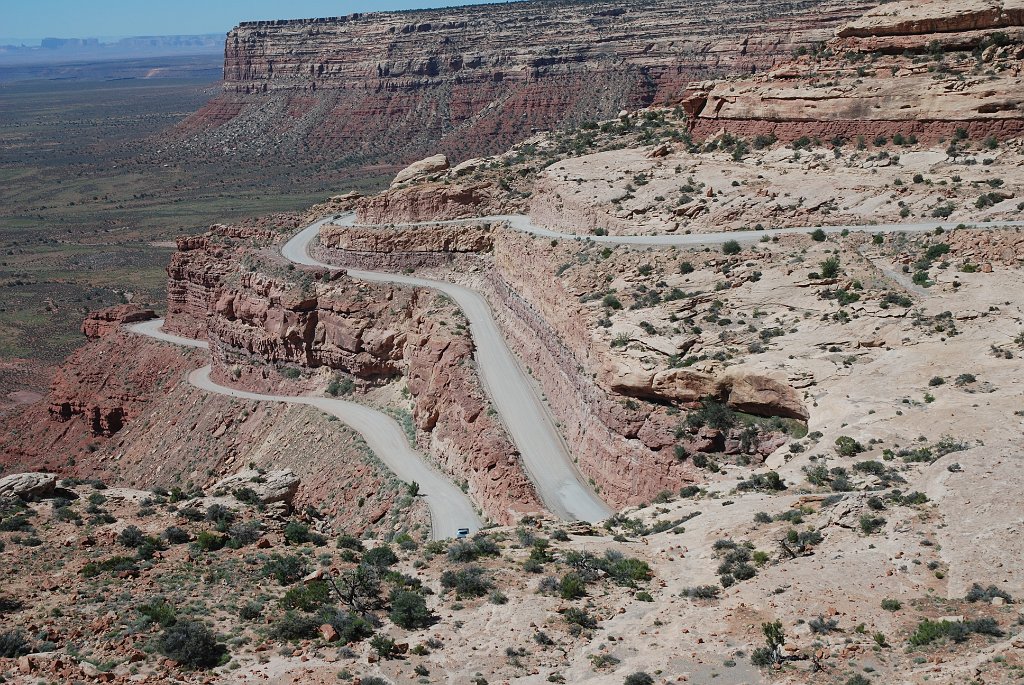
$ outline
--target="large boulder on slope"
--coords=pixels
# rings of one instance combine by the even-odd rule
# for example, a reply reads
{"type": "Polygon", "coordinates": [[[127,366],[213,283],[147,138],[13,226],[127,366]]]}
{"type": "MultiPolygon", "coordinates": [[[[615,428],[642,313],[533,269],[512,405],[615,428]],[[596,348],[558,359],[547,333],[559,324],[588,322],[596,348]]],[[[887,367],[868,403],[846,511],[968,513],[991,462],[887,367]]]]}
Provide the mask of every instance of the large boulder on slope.
{"type": "Polygon", "coordinates": [[[47,473],[29,472],[10,475],[0,479],[0,497],[20,497],[24,498],[45,496],[54,492],[58,476],[47,473]]]}
{"type": "Polygon", "coordinates": [[[428,174],[435,173],[447,170],[450,165],[448,158],[442,154],[438,154],[413,163],[398,173],[391,185],[395,185],[419,178],[428,174]]]}
{"type": "Polygon", "coordinates": [[[241,488],[248,488],[255,492],[259,502],[265,504],[280,502],[290,505],[297,491],[300,481],[299,477],[289,469],[264,473],[254,470],[244,470],[221,480],[214,485],[213,490],[215,494],[229,494],[241,488]]]}

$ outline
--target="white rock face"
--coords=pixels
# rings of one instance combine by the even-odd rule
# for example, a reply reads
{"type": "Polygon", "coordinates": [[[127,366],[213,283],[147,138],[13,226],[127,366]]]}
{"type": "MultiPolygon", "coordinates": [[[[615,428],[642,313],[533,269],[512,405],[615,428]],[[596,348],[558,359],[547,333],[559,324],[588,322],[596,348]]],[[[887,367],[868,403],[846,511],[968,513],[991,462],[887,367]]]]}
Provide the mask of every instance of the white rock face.
{"type": "Polygon", "coordinates": [[[38,496],[49,494],[54,490],[57,479],[57,475],[45,473],[20,473],[7,476],[0,480],[0,497],[9,496],[17,496],[21,497],[38,496]]]}
{"type": "Polygon", "coordinates": [[[394,185],[415,179],[428,174],[443,171],[448,169],[450,165],[448,158],[442,154],[423,159],[410,165],[398,173],[392,183],[394,185]]]}
{"type": "Polygon", "coordinates": [[[240,488],[249,488],[255,492],[260,502],[266,504],[277,502],[291,503],[297,491],[300,480],[291,470],[286,470],[263,473],[253,470],[245,470],[220,480],[213,488],[213,492],[229,494],[240,488]]]}

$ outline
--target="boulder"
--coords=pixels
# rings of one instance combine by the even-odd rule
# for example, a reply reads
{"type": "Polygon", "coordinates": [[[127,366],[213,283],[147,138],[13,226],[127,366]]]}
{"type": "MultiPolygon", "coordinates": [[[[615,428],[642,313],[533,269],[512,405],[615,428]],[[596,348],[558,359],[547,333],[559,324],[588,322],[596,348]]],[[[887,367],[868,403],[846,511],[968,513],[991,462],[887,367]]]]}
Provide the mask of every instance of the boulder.
{"type": "Polygon", "coordinates": [[[809,413],[795,390],[788,385],[764,376],[753,374],[745,374],[728,378],[725,382],[728,387],[727,405],[736,410],[763,416],[776,416],[804,420],[808,419],[809,413]]]}
{"type": "Polygon", "coordinates": [[[225,478],[215,484],[213,489],[215,493],[219,492],[227,494],[244,487],[254,491],[260,503],[266,504],[280,502],[290,505],[297,491],[300,480],[292,471],[285,470],[262,473],[255,470],[245,470],[225,478]]]}
{"type": "Polygon", "coordinates": [[[53,474],[29,472],[10,475],[0,479],[0,497],[18,496],[23,498],[43,496],[52,493],[56,485],[57,476],[53,474]]]}
{"type": "Polygon", "coordinates": [[[413,163],[398,173],[391,184],[395,185],[419,178],[428,174],[435,173],[447,170],[450,166],[448,158],[442,154],[438,154],[413,163]]]}

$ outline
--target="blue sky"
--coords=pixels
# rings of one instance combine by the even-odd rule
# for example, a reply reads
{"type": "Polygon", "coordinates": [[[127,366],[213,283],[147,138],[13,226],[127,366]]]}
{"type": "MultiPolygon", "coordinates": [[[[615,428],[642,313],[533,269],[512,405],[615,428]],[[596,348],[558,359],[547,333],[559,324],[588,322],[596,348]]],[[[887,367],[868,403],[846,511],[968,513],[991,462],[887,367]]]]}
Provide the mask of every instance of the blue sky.
{"type": "MultiPolygon", "coordinates": [[[[38,41],[42,37],[99,37],[219,33],[225,32],[240,21],[266,19],[299,18],[345,15],[349,13],[471,4],[465,0],[0,0],[0,36],[38,41]]],[[[473,0],[473,2],[493,2],[497,0],[473,0]]]]}

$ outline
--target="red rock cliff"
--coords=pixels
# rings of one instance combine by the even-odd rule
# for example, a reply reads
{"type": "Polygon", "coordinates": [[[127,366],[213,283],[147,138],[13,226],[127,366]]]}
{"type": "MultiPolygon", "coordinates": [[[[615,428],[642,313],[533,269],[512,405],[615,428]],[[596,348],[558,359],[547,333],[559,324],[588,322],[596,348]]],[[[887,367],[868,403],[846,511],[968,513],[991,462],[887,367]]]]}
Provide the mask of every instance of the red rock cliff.
{"type": "Polygon", "coordinates": [[[627,3],[589,0],[537,1],[395,13],[378,13],[335,18],[243,23],[228,33],[225,47],[224,92],[181,126],[181,133],[195,147],[241,154],[305,150],[305,155],[326,152],[354,164],[396,163],[443,151],[456,160],[503,150],[535,129],[612,116],[624,107],[634,108],[678,97],[690,80],[767,70],[799,48],[831,38],[834,28],[879,3],[871,1],[807,0],[798,4],[721,0],[697,3],[651,0],[627,3]]]}

